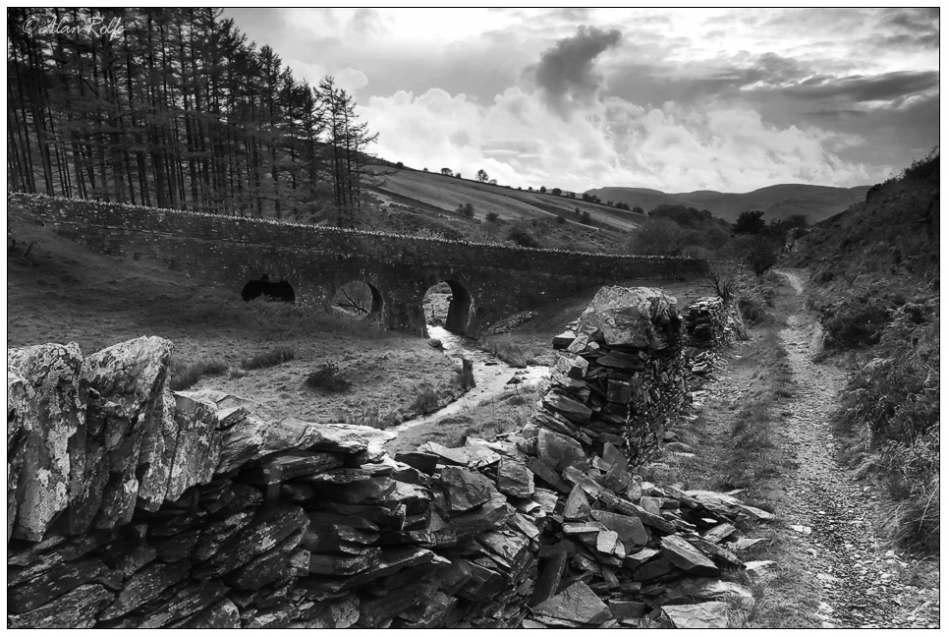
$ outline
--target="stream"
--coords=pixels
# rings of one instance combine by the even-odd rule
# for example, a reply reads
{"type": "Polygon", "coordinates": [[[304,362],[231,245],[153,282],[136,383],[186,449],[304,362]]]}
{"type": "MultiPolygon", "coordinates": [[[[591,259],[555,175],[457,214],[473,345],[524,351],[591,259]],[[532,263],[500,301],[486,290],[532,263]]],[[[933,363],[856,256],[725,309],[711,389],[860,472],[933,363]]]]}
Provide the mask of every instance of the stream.
{"type": "Polygon", "coordinates": [[[431,338],[440,339],[445,353],[460,364],[461,358],[467,358],[473,361],[473,373],[475,386],[456,400],[439,410],[428,415],[404,422],[391,431],[398,434],[422,425],[433,423],[444,417],[460,413],[504,392],[508,387],[507,382],[516,375],[521,381],[519,386],[523,388],[534,386],[549,376],[549,366],[529,366],[525,368],[514,368],[492,354],[481,349],[476,340],[464,337],[448,331],[441,327],[428,325],[428,333],[431,338]]]}

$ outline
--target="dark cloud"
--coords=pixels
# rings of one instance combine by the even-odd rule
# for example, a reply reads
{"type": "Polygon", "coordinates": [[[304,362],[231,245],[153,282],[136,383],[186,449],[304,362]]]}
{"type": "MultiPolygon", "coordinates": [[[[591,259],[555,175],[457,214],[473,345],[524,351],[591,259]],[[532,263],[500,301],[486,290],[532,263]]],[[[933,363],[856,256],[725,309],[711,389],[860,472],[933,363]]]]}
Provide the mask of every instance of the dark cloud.
{"type": "Polygon", "coordinates": [[[604,79],[594,66],[596,58],[605,51],[617,45],[622,37],[620,32],[614,29],[608,31],[593,27],[581,26],[574,36],[559,40],[554,47],[543,53],[539,63],[529,69],[541,90],[548,106],[565,118],[571,113],[574,106],[588,103],[597,96],[604,79]]]}
{"type": "Polygon", "coordinates": [[[900,71],[871,76],[853,76],[841,78],[818,76],[806,79],[794,86],[783,89],[784,94],[792,97],[813,100],[847,100],[853,102],[880,101],[893,101],[938,87],[939,75],[938,71],[900,71]]]}

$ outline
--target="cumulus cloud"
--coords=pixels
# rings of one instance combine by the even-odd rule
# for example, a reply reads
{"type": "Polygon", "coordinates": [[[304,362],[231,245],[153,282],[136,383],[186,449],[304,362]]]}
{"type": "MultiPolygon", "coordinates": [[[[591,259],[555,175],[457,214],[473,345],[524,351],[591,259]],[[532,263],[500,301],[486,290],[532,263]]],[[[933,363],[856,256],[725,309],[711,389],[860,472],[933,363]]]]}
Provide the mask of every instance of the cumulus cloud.
{"type": "Polygon", "coordinates": [[[462,94],[452,95],[435,88],[417,97],[403,91],[389,98],[373,97],[365,107],[365,116],[380,133],[378,151],[383,157],[436,171],[445,166],[469,176],[482,168],[504,185],[557,187],[578,192],[605,185],[648,187],[670,192],[703,189],[743,192],[778,183],[811,183],[845,185],[872,181],[866,165],[842,160],[838,152],[861,145],[859,136],[834,134],[814,126],[769,126],[755,109],[715,102],[697,108],[670,102],[649,109],[618,98],[609,98],[591,105],[566,122],[547,107],[544,95],[513,86],[484,107],[462,94]]]}
{"type": "Polygon", "coordinates": [[[565,118],[577,107],[587,105],[598,96],[603,80],[601,73],[595,68],[594,63],[597,57],[608,49],[617,45],[621,38],[621,33],[615,29],[607,31],[594,27],[580,26],[575,35],[558,41],[555,46],[542,54],[540,63],[530,69],[549,106],[565,118]]]}

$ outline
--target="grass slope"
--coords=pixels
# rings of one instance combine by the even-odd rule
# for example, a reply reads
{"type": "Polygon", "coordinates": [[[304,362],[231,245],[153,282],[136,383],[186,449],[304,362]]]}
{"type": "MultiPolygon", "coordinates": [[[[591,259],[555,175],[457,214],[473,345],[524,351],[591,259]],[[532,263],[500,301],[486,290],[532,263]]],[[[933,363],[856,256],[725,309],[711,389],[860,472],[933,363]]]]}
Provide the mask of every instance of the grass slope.
{"type": "MultiPolygon", "coordinates": [[[[475,218],[482,221],[490,211],[498,214],[500,218],[508,220],[552,220],[561,214],[570,224],[577,224],[574,210],[578,207],[581,212],[589,212],[593,226],[626,232],[635,230],[643,219],[644,215],[570,198],[537,192],[525,191],[445,176],[440,174],[409,169],[396,169],[393,173],[380,177],[371,188],[384,199],[394,196],[395,200],[410,200],[431,211],[454,212],[461,203],[471,203],[474,207],[475,218]]],[[[390,173],[393,169],[373,166],[369,170],[376,173],[390,173]]]]}

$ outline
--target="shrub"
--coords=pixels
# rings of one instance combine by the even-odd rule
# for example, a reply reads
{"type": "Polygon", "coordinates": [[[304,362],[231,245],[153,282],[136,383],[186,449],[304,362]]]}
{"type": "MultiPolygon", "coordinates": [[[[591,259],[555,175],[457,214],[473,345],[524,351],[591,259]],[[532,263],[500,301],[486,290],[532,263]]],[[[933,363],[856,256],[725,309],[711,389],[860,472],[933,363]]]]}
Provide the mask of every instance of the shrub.
{"type": "Polygon", "coordinates": [[[328,362],[319,369],[309,375],[305,381],[306,386],[315,389],[321,389],[335,393],[340,393],[349,390],[351,386],[351,382],[343,377],[340,373],[337,365],[332,362],[328,362]]]}
{"type": "Polygon", "coordinates": [[[872,303],[868,304],[857,300],[850,300],[830,316],[824,316],[823,324],[824,330],[824,348],[831,350],[845,350],[866,348],[877,344],[880,340],[882,332],[889,319],[889,313],[885,307],[872,303]]]}
{"type": "Polygon", "coordinates": [[[556,223],[559,224],[565,224],[566,222],[566,218],[561,215],[557,215],[556,219],[556,223]]]}
{"type": "Polygon", "coordinates": [[[474,217],[474,205],[468,202],[468,203],[459,204],[457,211],[457,213],[463,216],[470,218],[474,217]]]}
{"type": "Polygon", "coordinates": [[[410,409],[418,413],[425,414],[435,411],[440,407],[439,397],[438,393],[434,387],[428,383],[424,383],[419,388],[419,392],[411,404],[410,409]]]}
{"type": "Polygon", "coordinates": [[[499,218],[499,214],[493,211],[491,211],[486,214],[486,220],[489,222],[496,222],[499,218]]]}
{"type": "Polygon", "coordinates": [[[744,259],[747,264],[757,276],[760,276],[778,262],[779,252],[772,243],[761,238],[752,245],[744,255],[744,259]]]}
{"type": "Polygon", "coordinates": [[[295,359],[295,353],[291,348],[285,347],[281,347],[270,351],[259,353],[248,359],[241,361],[240,365],[243,369],[248,370],[267,368],[272,367],[295,359]]]}
{"type": "Polygon", "coordinates": [[[518,245],[524,247],[531,247],[536,248],[541,247],[539,243],[531,234],[521,227],[513,227],[508,234],[508,239],[513,241],[518,245]]]}

